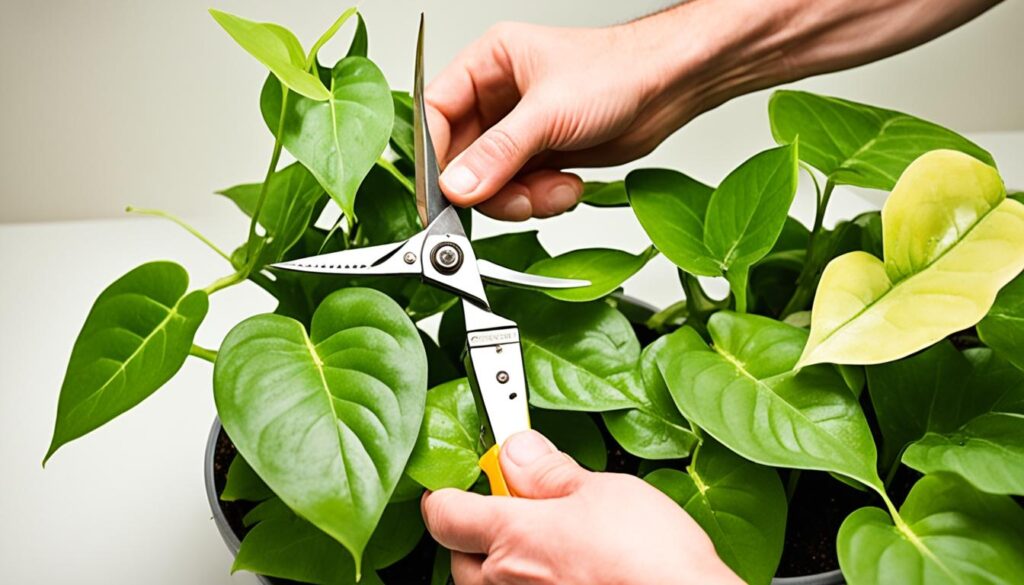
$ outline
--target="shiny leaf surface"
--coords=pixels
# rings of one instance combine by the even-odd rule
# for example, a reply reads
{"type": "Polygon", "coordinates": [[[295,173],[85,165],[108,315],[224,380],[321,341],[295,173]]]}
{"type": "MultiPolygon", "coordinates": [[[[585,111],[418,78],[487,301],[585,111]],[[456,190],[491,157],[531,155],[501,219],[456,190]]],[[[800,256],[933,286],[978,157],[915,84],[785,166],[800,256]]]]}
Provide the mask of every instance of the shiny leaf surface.
{"type": "Polygon", "coordinates": [[[909,585],[940,583],[968,584],[1015,583],[1024,572],[1024,511],[1008,497],[985,494],[973,489],[965,482],[951,475],[928,475],[916,483],[899,512],[902,520],[894,524],[889,514],[876,507],[861,508],[848,516],[839,530],[837,548],[843,575],[849,584],[899,583],[909,585]]]}
{"type": "Polygon", "coordinates": [[[467,489],[475,482],[481,471],[478,463],[480,455],[479,448],[480,421],[471,388],[465,378],[459,378],[431,389],[427,394],[423,424],[408,464],[407,473],[418,483],[431,490],[436,490],[448,487],[467,489]]]}
{"type": "MultiPolygon", "coordinates": [[[[293,94],[288,96],[281,139],[284,148],[306,167],[346,214],[352,215],[357,189],[386,146],[391,133],[394,115],[391,92],[383,75],[374,63],[362,57],[348,57],[339,61],[331,71],[329,100],[317,101],[293,94]]],[[[276,134],[280,122],[282,94],[276,79],[268,78],[261,95],[261,110],[267,126],[276,134]]]]}
{"type": "Polygon", "coordinates": [[[208,309],[208,298],[204,291],[188,292],[188,273],[176,263],[162,261],[143,264],[122,276],[103,291],[94,303],[74,344],[61,389],[53,437],[43,463],[61,446],[92,431],[135,406],[162,386],[178,371],[189,354],[194,336],[208,309]]]}
{"type": "Polygon", "coordinates": [[[590,281],[590,286],[566,289],[540,289],[548,295],[559,300],[579,302],[595,300],[613,292],[641,269],[658,253],[653,246],[636,255],[619,250],[599,248],[577,250],[548,259],[541,260],[528,268],[527,273],[560,278],[590,281]]]}
{"type": "Polygon", "coordinates": [[[767,465],[831,471],[877,488],[881,485],[875,468],[876,456],[875,446],[863,412],[841,376],[830,366],[818,366],[796,371],[792,369],[806,339],[806,331],[764,317],[719,311],[710,318],[708,326],[714,347],[694,350],[696,333],[688,327],[669,335],[666,349],[656,359],[677,405],[686,418],[747,459],[767,465]]]}
{"type": "Polygon", "coordinates": [[[1022,370],[1024,370],[1024,274],[1021,274],[1001,290],[988,313],[977,326],[978,335],[986,344],[1022,370]]]}
{"type": "Polygon", "coordinates": [[[938,125],[898,112],[831,97],[796,91],[775,91],[769,103],[769,117],[773,136],[778,143],[793,143],[799,135],[801,159],[824,173],[835,183],[887,190],[891,189],[909,164],[925,152],[938,149],[960,150],[994,167],[994,162],[987,152],[961,136],[938,125]]]}
{"type": "Polygon", "coordinates": [[[215,398],[222,424],[244,458],[288,506],[345,546],[358,561],[411,453],[422,420],[426,393],[426,360],[417,330],[397,304],[379,291],[351,288],[332,293],[315,311],[309,335],[299,322],[277,315],[259,315],[241,322],[225,338],[214,371],[215,398]]]}
{"type": "Polygon", "coordinates": [[[640,347],[632,327],[623,315],[603,302],[567,303],[551,299],[540,293],[518,290],[505,289],[494,291],[490,296],[496,312],[519,323],[531,404],[539,408],[596,412],[633,407],[633,400],[609,380],[614,376],[632,370],[639,359],[640,347]]]}
{"type": "Polygon", "coordinates": [[[658,469],[643,478],[673,499],[702,527],[711,539],[720,558],[744,581],[751,584],[770,583],[780,560],[784,543],[787,509],[786,497],[779,477],[773,469],[749,462],[712,440],[707,440],[698,447],[693,460],[685,472],[672,469],[658,469]]]}

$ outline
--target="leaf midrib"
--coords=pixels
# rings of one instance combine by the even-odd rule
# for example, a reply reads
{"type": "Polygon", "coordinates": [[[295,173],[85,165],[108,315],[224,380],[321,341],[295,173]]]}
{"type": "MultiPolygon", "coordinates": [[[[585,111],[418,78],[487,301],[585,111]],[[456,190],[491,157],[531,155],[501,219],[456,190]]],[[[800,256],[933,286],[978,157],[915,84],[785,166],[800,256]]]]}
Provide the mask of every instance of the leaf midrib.
{"type": "MultiPolygon", "coordinates": [[[[183,301],[191,295],[185,294],[180,297],[173,307],[168,308],[158,301],[142,293],[143,298],[148,299],[167,309],[167,314],[153,329],[146,337],[142,338],[135,350],[126,358],[120,361],[117,369],[111,373],[101,386],[89,394],[80,401],[68,412],[67,419],[71,419],[81,406],[92,400],[96,396],[106,391],[114,379],[125,373],[128,364],[134,360],[158,332],[163,331],[174,317],[181,316],[179,309],[183,301]]],[[[104,357],[100,359],[114,359],[104,357]]]]}
{"type": "MultiPolygon", "coordinates": [[[[989,216],[1000,208],[1006,200],[1005,196],[1004,199],[994,206],[969,227],[956,242],[919,270],[909,276],[893,281],[886,272],[886,276],[891,286],[881,295],[867,304],[860,310],[848,319],[836,327],[818,341],[814,351],[816,351],[842,329],[865,313],[877,304],[881,303],[884,299],[900,286],[910,282],[924,274],[947,255],[959,247],[979,225],[983,223],[989,216]]],[[[885,265],[885,259],[879,259],[883,264],[883,270],[885,265]]]]}
{"type": "MultiPolygon", "coordinates": [[[[777,401],[793,412],[814,429],[816,433],[826,438],[836,452],[841,453],[845,451],[847,446],[828,433],[820,430],[815,422],[810,420],[803,412],[781,397],[766,383],[760,379],[753,376],[737,358],[727,351],[716,344],[713,349],[742,375],[754,382],[757,387],[775,397],[777,401]]],[[[862,478],[849,476],[853,479],[860,482],[869,487],[876,487],[871,484],[862,478]]],[[[833,469],[828,469],[844,475],[849,474],[833,469]]],[[[790,371],[779,375],[786,375],[790,371]]]]}

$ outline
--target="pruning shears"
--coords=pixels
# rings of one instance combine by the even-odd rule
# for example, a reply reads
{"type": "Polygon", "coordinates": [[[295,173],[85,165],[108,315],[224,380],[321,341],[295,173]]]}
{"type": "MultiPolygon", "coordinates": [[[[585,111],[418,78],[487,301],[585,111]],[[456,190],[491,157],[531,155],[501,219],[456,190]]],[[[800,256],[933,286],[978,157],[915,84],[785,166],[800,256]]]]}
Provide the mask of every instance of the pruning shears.
{"type": "Polygon", "coordinates": [[[479,464],[489,479],[492,495],[512,495],[501,471],[498,456],[501,444],[511,435],[530,428],[526,381],[519,331],[516,323],[492,312],[485,291],[484,282],[532,288],[564,289],[590,285],[588,281],[552,278],[518,272],[476,257],[457,212],[443,195],[438,182],[439,168],[426,119],[423,95],[423,19],[421,15],[417,47],[413,97],[415,156],[415,191],[418,210],[425,229],[405,241],[313,256],[272,265],[279,269],[336,275],[381,275],[419,276],[424,282],[455,294],[461,298],[465,316],[466,342],[463,358],[481,420],[480,438],[483,454],[479,464]]]}

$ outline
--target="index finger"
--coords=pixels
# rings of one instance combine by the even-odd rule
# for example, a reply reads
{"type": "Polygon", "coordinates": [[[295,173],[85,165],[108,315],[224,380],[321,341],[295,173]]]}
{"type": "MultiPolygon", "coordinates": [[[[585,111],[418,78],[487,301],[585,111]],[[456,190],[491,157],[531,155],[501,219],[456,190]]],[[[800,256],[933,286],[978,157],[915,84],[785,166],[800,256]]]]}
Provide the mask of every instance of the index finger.
{"type": "Polygon", "coordinates": [[[440,544],[452,550],[467,553],[488,553],[495,540],[512,514],[510,510],[514,503],[512,498],[483,496],[479,494],[449,488],[433,492],[427,492],[421,500],[421,508],[427,529],[440,544]]]}

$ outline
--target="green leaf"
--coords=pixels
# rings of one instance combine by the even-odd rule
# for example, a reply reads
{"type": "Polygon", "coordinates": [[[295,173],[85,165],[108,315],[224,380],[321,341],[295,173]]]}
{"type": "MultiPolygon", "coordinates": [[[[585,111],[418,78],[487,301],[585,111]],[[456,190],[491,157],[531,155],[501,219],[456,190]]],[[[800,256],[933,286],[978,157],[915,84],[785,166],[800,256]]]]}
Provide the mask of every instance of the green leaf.
{"type": "Polygon", "coordinates": [[[495,312],[519,323],[526,373],[530,390],[530,403],[537,408],[597,412],[633,407],[633,400],[609,380],[612,376],[633,370],[639,358],[640,348],[632,327],[623,315],[603,302],[569,303],[554,300],[540,293],[520,290],[500,289],[490,295],[495,312]]]}
{"type": "Polygon", "coordinates": [[[427,393],[426,407],[418,438],[408,463],[407,474],[429,490],[436,490],[448,487],[467,489],[475,482],[481,471],[478,462],[480,457],[479,446],[480,421],[472,391],[465,377],[434,387],[427,393]]]}
{"type": "Polygon", "coordinates": [[[236,501],[240,500],[256,502],[263,501],[275,496],[272,492],[241,455],[236,454],[231,463],[228,470],[225,487],[220,495],[220,499],[224,501],[236,501]]]}
{"type": "MultiPolygon", "coordinates": [[[[307,168],[347,215],[352,215],[357,189],[386,146],[391,132],[394,115],[391,93],[384,76],[374,63],[362,57],[348,57],[339,61],[331,71],[330,96],[324,101],[314,101],[301,96],[289,95],[280,139],[285,149],[307,168]]],[[[274,78],[268,78],[261,95],[261,110],[267,126],[276,134],[280,120],[282,97],[280,86],[274,78]]]]}
{"type": "Polygon", "coordinates": [[[895,523],[884,511],[873,507],[862,508],[849,515],[839,530],[837,545],[840,566],[846,581],[852,585],[879,583],[923,584],[930,583],[1016,583],[1024,571],[1024,511],[1008,497],[979,493],[961,480],[949,475],[929,475],[918,481],[899,510],[900,520],[895,523]]]}
{"type": "Polygon", "coordinates": [[[291,90],[311,100],[324,101],[331,98],[331,94],[317,76],[309,73],[305,54],[300,43],[293,33],[285,28],[273,23],[258,23],[214,9],[208,11],[218,23],[239,45],[269,69],[278,80],[291,90]]]}
{"type": "MultiPolygon", "coordinates": [[[[274,498],[261,504],[245,517],[246,525],[254,525],[243,540],[231,571],[244,570],[268,576],[322,585],[356,585],[355,566],[351,553],[328,535],[294,513],[280,499],[274,498]]],[[[376,570],[390,565],[409,554],[418,542],[424,531],[418,500],[388,506],[366,549],[366,564],[376,570]]],[[[375,570],[363,575],[357,584],[384,585],[375,570]]]]}
{"type": "Polygon", "coordinates": [[[714,189],[676,171],[661,169],[641,169],[630,172],[624,180],[630,204],[638,220],[657,249],[676,265],[691,274],[707,276],[721,276],[721,268],[704,243],[704,221],[714,189]]]}
{"type": "Polygon", "coordinates": [[[327,297],[314,313],[310,335],[299,322],[277,315],[258,315],[241,322],[225,337],[214,371],[215,399],[222,424],[244,458],[288,506],[345,546],[358,561],[402,472],[417,437],[424,409],[427,373],[423,349],[416,329],[398,305],[381,292],[348,287],[327,297]]]}
{"type": "Polygon", "coordinates": [[[627,175],[626,186],[634,212],[655,246],[679,267],[692,274],[710,276],[724,275],[729,279],[739,310],[745,310],[748,269],[769,252],[782,232],[797,184],[797,147],[793,145],[763,151],[746,161],[726,177],[718,188],[714,190],[679,173],[661,170],[638,170],[627,175]]]}
{"type": "Polygon", "coordinates": [[[760,316],[720,312],[710,318],[708,325],[714,348],[698,347],[692,330],[685,328],[671,334],[663,352],[658,353],[657,362],[676,404],[687,419],[745,458],[766,465],[837,472],[878,490],[882,487],[876,471],[876,450],[866,419],[857,401],[835,368],[823,365],[796,371],[792,369],[807,337],[806,331],[760,316]]]}
{"type": "Polygon", "coordinates": [[[645,476],[645,480],[677,502],[705,531],[711,539],[720,558],[748,584],[770,583],[781,558],[784,543],[787,509],[786,497],[780,479],[774,470],[745,460],[713,441],[706,440],[698,448],[686,472],[670,469],[659,469],[645,476]]]}
{"type": "MultiPolygon", "coordinates": [[[[267,262],[279,261],[287,250],[297,242],[310,222],[312,214],[324,191],[314,177],[299,163],[294,163],[271,175],[267,188],[266,198],[260,213],[259,223],[265,230],[265,242],[263,252],[267,262]]],[[[232,201],[249,217],[255,210],[262,186],[261,182],[236,186],[217,192],[232,201]]]]}
{"type": "MultiPolygon", "coordinates": [[[[366,26],[362,14],[357,14],[357,27],[345,57],[368,57],[368,35],[366,26]]],[[[355,10],[354,8],[349,10],[355,10]]]]}
{"type": "Polygon", "coordinates": [[[531,412],[531,425],[545,436],[561,451],[567,454],[583,466],[594,471],[604,471],[607,464],[607,451],[601,431],[588,413],[562,411],[550,411],[535,409],[531,412]]]}
{"type": "Polygon", "coordinates": [[[593,181],[584,182],[584,187],[581,199],[581,202],[595,207],[623,207],[629,205],[629,201],[624,181],[605,182],[593,181]]]}
{"type": "Polygon", "coordinates": [[[592,283],[588,286],[566,289],[545,289],[541,291],[552,297],[561,300],[579,302],[595,300],[613,292],[657,255],[657,251],[653,246],[636,255],[613,249],[598,248],[577,250],[551,258],[541,260],[529,267],[527,273],[560,278],[586,280],[592,283]]]}
{"type": "Polygon", "coordinates": [[[417,233],[421,228],[415,198],[394,176],[377,164],[370,171],[360,186],[355,203],[355,212],[360,221],[359,232],[368,244],[376,245],[402,241],[417,233]]]}
{"type": "Polygon", "coordinates": [[[905,448],[902,459],[904,463],[924,473],[945,472],[956,473],[982,491],[1000,494],[1024,494],[1024,374],[986,349],[978,348],[961,355],[950,342],[943,342],[925,351],[899,361],[868,368],[869,390],[885,440],[884,460],[891,461],[905,448]]]}
{"type": "MultiPolygon", "coordinates": [[[[306,64],[307,69],[311,68],[317,61],[319,50],[334,37],[343,24],[353,15],[357,13],[356,7],[352,7],[345,10],[319,38],[314,44],[309,53],[306,64]]],[[[363,36],[362,43],[363,57],[365,57],[365,27],[360,14],[359,18],[359,25],[362,29],[363,36]]],[[[359,31],[357,27],[356,38],[353,39],[353,47],[359,38],[359,31]]]]}
{"type": "Polygon", "coordinates": [[[810,339],[798,366],[826,362],[852,364],[876,364],[907,356],[981,320],[992,305],[998,291],[1024,269],[1024,204],[1007,198],[999,176],[995,169],[957,151],[935,151],[925,154],[908,167],[887,200],[882,213],[885,261],[863,252],[850,252],[831,261],[824,271],[814,301],[810,339]]]}
{"type": "Polygon", "coordinates": [[[778,143],[793,143],[799,135],[800,159],[821,171],[834,183],[886,190],[890,190],[910,163],[926,152],[939,149],[959,150],[993,166],[994,162],[989,153],[961,136],[940,126],[902,113],[835,98],[796,91],[775,91],[769,103],[769,117],[773,136],[778,143]]]}
{"type": "Polygon", "coordinates": [[[413,105],[412,98],[409,93],[400,91],[391,91],[394,110],[394,121],[390,138],[390,143],[394,151],[401,157],[408,161],[415,161],[415,155],[413,117],[413,105]]]}
{"type": "Polygon", "coordinates": [[[789,208],[795,195],[798,171],[797,160],[797,147],[794,145],[767,150],[754,156],[728,175],[714,192],[708,204],[703,237],[707,249],[718,262],[730,282],[740,310],[745,306],[746,285],[749,267],[762,258],[772,249],[786,222],[789,208]]]}
{"type": "Polygon", "coordinates": [[[162,386],[178,371],[189,354],[194,336],[208,309],[208,296],[201,290],[188,293],[188,273],[180,266],[170,261],[146,263],[132,270],[107,287],[95,301],[75,342],[61,388],[53,437],[43,462],[47,461],[61,446],[90,432],[135,406],[162,386]]]}
{"type": "Polygon", "coordinates": [[[494,236],[473,241],[474,252],[478,259],[487,260],[513,270],[525,271],[532,265],[551,257],[539,242],[537,230],[510,233],[494,236]]]}
{"type": "Polygon", "coordinates": [[[1021,274],[1001,290],[987,315],[977,324],[977,331],[983,342],[1024,371],[1024,274],[1021,274]]]}
{"type": "MultiPolygon", "coordinates": [[[[603,420],[612,436],[629,453],[649,460],[676,459],[687,457],[698,440],[684,417],[679,413],[657,364],[657,355],[665,350],[669,342],[666,335],[644,348],[637,369],[627,375],[616,378],[617,385],[633,399],[637,406],[633,408],[602,413],[603,420]]],[[[680,333],[680,343],[673,347],[675,352],[706,347],[704,341],[696,334],[680,333]]]]}
{"type": "Polygon", "coordinates": [[[431,575],[430,585],[449,585],[451,574],[451,554],[449,550],[444,547],[439,545],[436,552],[431,575]]]}

